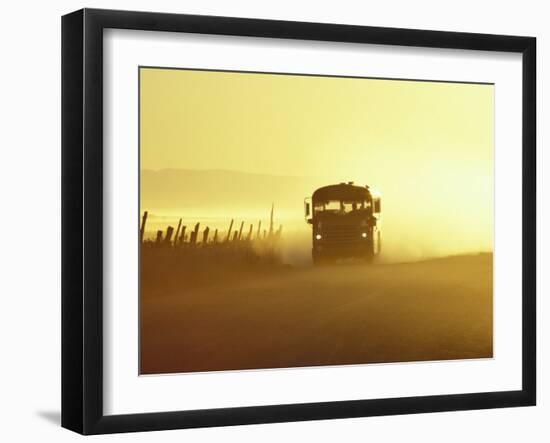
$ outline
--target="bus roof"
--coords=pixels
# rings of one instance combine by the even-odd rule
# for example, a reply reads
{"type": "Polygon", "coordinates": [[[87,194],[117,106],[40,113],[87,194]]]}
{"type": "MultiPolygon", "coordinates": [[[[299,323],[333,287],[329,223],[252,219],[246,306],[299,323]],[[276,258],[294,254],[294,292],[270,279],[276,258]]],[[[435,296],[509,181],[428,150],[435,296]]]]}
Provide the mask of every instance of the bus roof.
{"type": "Polygon", "coordinates": [[[312,194],[312,199],[317,201],[336,200],[344,199],[359,200],[367,198],[370,199],[371,195],[368,186],[358,186],[351,183],[341,183],[334,185],[330,185],[319,188],[312,194]]]}

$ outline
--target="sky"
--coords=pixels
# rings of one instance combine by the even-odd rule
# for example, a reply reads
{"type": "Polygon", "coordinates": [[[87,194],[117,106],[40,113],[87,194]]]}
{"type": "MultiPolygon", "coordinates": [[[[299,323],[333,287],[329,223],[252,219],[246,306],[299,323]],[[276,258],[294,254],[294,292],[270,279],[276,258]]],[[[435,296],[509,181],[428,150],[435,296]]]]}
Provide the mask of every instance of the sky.
{"type": "MultiPolygon", "coordinates": [[[[370,185],[381,192],[383,203],[384,240],[390,251],[424,255],[440,255],[472,251],[491,251],[493,236],[494,85],[327,77],[147,68],[140,68],[140,154],[142,170],[184,169],[189,170],[225,170],[278,176],[315,177],[321,185],[349,181],[370,185]]],[[[304,195],[296,195],[296,218],[301,214],[304,195]]]]}

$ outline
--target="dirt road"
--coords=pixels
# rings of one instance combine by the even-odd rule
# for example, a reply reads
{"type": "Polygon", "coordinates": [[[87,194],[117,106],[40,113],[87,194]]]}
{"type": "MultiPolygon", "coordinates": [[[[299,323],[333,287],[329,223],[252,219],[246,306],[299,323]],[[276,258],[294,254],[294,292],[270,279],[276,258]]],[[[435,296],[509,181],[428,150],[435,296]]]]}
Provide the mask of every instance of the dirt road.
{"type": "Polygon", "coordinates": [[[319,268],[288,269],[279,274],[203,288],[195,288],[171,294],[153,294],[141,299],[141,373],[157,373],[352,364],[379,362],[479,358],[492,357],[492,254],[469,255],[414,263],[378,265],[341,265],[319,268]]]}

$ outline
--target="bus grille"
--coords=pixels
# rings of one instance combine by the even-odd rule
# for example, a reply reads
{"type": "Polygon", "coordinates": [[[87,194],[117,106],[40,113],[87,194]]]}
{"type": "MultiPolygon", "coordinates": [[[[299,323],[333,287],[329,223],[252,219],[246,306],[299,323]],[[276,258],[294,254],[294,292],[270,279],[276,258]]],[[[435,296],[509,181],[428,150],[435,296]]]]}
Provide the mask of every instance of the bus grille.
{"type": "Polygon", "coordinates": [[[359,227],[347,225],[330,225],[328,226],[324,225],[322,232],[323,240],[327,243],[353,243],[358,242],[362,240],[361,235],[361,230],[359,227]]]}

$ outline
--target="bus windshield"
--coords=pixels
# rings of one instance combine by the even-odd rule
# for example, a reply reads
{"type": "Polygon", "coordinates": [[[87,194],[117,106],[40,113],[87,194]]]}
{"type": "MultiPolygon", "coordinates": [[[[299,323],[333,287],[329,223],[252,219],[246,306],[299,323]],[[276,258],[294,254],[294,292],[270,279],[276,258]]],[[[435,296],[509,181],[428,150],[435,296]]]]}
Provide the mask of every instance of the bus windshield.
{"type": "Polygon", "coordinates": [[[328,200],[324,201],[320,201],[314,203],[314,208],[315,213],[327,213],[339,215],[344,215],[364,211],[370,207],[370,203],[365,200],[328,200]]]}

